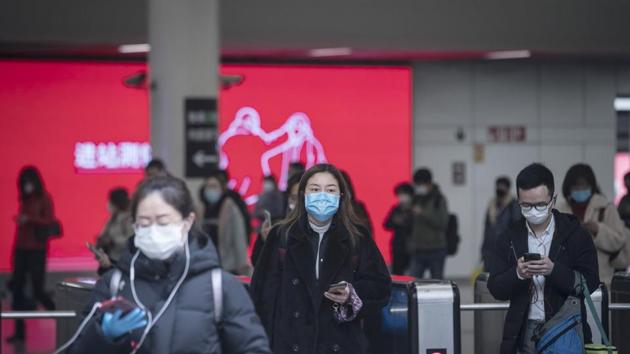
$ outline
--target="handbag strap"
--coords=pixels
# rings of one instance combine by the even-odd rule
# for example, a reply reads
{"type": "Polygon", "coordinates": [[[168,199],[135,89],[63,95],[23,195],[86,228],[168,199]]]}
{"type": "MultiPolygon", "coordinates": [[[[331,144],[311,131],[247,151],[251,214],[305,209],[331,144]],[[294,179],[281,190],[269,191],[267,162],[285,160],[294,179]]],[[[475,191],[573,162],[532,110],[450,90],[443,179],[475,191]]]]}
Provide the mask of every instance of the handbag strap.
{"type": "Polygon", "coordinates": [[[590,309],[591,313],[600,333],[603,343],[606,347],[609,354],[612,354],[612,350],[610,347],[610,343],[608,338],[605,332],[601,321],[598,315],[594,304],[591,298],[584,276],[578,272],[574,272],[576,277],[578,277],[579,281],[579,287],[581,288],[581,292],[584,296],[584,298],[588,305],[590,309]]]}

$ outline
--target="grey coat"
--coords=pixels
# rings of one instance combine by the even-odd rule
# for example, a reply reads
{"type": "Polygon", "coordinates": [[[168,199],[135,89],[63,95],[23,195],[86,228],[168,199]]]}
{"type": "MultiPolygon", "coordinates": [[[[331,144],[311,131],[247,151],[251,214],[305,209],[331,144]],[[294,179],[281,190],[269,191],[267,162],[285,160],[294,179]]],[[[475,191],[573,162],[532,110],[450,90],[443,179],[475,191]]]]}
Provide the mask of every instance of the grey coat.
{"type": "MultiPolygon", "coordinates": [[[[191,256],[191,260],[189,273],[171,304],[153,328],[139,353],[165,354],[170,353],[221,353],[222,342],[224,348],[231,353],[270,353],[269,345],[263,328],[254,310],[252,303],[244,286],[230,274],[223,272],[223,311],[222,322],[223,330],[220,334],[215,323],[214,315],[211,270],[219,266],[218,258],[214,246],[205,235],[191,236],[189,241],[191,256]]],[[[135,284],[139,299],[155,314],[159,311],[182,274],[185,264],[185,255],[179,252],[170,261],[158,261],[150,259],[141,254],[135,264],[136,275],[135,284]]],[[[128,353],[132,350],[131,343],[139,340],[144,328],[136,330],[113,343],[103,336],[98,314],[87,326],[75,344],[68,352],[96,354],[105,353],[128,353]]],[[[123,272],[122,280],[125,284],[119,294],[133,303],[129,274],[131,260],[136,250],[132,237],[117,266],[123,272]]],[[[110,298],[109,283],[113,272],[109,271],[97,282],[90,301],[84,312],[84,316],[88,313],[94,303],[110,298]]]]}

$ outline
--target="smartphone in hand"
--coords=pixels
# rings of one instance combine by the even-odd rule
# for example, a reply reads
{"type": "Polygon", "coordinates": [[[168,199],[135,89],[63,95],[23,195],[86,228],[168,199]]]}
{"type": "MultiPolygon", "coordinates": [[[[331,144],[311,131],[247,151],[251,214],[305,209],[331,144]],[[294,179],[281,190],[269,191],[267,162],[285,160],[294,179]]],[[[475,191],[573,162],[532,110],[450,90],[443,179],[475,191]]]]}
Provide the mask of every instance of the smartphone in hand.
{"type": "Polygon", "coordinates": [[[99,249],[94,245],[88,242],[86,242],[86,247],[95,255],[97,259],[99,259],[103,258],[106,254],[100,249],[99,249]]]}
{"type": "Polygon", "coordinates": [[[538,253],[531,253],[527,252],[529,253],[525,253],[523,257],[525,262],[533,261],[537,260],[541,260],[541,255],[538,253]]]}
{"type": "Polygon", "coordinates": [[[100,312],[106,312],[113,313],[118,310],[121,310],[123,316],[135,309],[137,306],[124,298],[118,295],[117,297],[107,300],[101,302],[100,312]]]}
{"type": "Polygon", "coordinates": [[[348,283],[345,281],[340,281],[342,282],[335,283],[330,285],[328,291],[329,292],[333,293],[338,292],[340,292],[348,286],[348,283]]]}

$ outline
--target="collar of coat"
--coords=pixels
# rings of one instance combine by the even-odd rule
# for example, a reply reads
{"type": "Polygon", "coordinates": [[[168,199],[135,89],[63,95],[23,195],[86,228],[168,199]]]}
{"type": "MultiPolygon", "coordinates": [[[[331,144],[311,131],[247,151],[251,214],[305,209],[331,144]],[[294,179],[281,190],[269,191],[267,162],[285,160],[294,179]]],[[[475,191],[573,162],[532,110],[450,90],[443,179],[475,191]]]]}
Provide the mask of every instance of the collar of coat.
{"type": "MultiPolygon", "coordinates": [[[[553,215],[555,223],[555,231],[553,236],[549,254],[549,257],[554,263],[561,248],[581,225],[573,215],[562,213],[554,209],[553,211],[553,215]]],[[[510,230],[507,234],[514,249],[515,255],[518,258],[528,251],[528,232],[525,218],[522,218],[512,226],[510,230]]]]}
{"type": "Polygon", "coordinates": [[[351,264],[351,247],[348,233],[335,216],[327,233],[327,243],[324,256],[323,254],[324,261],[320,266],[320,274],[319,283],[322,286],[317,286],[318,281],[315,279],[314,266],[313,262],[315,261],[312,248],[308,237],[316,237],[315,233],[310,227],[307,217],[300,221],[289,233],[287,243],[288,250],[287,254],[297,270],[299,276],[308,289],[311,294],[318,288],[322,289],[313,299],[313,305],[317,308],[323,298],[323,291],[330,284],[334,283],[339,272],[347,262],[351,264]]]}

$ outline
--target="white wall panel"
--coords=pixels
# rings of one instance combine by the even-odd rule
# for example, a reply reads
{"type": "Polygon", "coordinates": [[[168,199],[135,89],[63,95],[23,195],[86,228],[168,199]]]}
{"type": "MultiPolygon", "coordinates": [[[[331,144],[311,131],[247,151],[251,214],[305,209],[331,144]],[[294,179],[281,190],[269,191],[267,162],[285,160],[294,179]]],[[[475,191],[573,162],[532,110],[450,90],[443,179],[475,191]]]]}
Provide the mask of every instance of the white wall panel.
{"type": "Polygon", "coordinates": [[[540,119],[542,127],[556,127],[583,121],[584,117],[583,97],[584,95],[584,82],[582,69],[578,66],[570,66],[558,64],[542,64],[540,68],[539,98],[540,102],[540,119]]]}
{"type": "Polygon", "coordinates": [[[586,145],[585,148],[584,162],[590,164],[594,171],[602,192],[611,200],[614,198],[614,154],[610,153],[615,150],[616,146],[611,144],[612,145],[586,145]]]}
{"type": "Polygon", "coordinates": [[[585,107],[586,125],[590,127],[608,127],[612,128],[616,127],[616,117],[613,104],[614,98],[617,94],[614,73],[611,67],[588,67],[585,73],[586,90],[585,99],[585,107]]]}
{"type": "Polygon", "coordinates": [[[472,73],[470,64],[464,64],[455,66],[450,64],[426,64],[414,71],[414,114],[418,117],[422,117],[416,122],[420,125],[441,125],[468,126],[472,125],[472,73]]]}
{"type": "Polygon", "coordinates": [[[476,123],[481,125],[500,124],[517,124],[538,122],[537,101],[537,74],[535,65],[523,63],[500,63],[490,62],[475,65],[474,88],[474,115],[476,123]]]}

